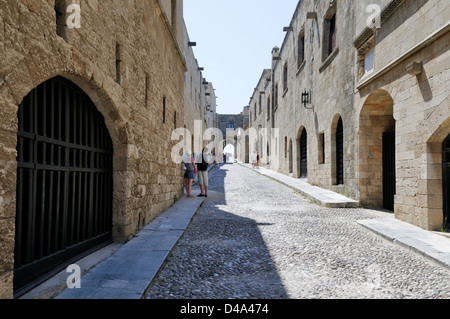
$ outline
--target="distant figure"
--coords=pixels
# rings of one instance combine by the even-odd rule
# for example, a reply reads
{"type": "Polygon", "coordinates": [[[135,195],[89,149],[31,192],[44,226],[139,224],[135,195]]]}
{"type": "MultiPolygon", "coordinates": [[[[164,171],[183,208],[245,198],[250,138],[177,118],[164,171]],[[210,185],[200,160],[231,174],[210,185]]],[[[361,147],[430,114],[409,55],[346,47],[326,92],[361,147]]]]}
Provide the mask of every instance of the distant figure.
{"type": "Polygon", "coordinates": [[[257,168],[259,168],[260,156],[258,151],[257,154],[257,165],[256,163],[257,168]]]}
{"type": "Polygon", "coordinates": [[[255,150],[252,154],[251,158],[252,162],[252,168],[255,168],[257,164],[257,155],[255,150]]]}
{"type": "Polygon", "coordinates": [[[211,157],[209,153],[208,154],[208,149],[205,147],[202,152],[201,157],[201,162],[198,166],[198,183],[200,187],[201,192],[202,193],[197,196],[200,197],[207,197],[209,183],[208,182],[208,168],[210,164],[211,160],[211,157]]]}

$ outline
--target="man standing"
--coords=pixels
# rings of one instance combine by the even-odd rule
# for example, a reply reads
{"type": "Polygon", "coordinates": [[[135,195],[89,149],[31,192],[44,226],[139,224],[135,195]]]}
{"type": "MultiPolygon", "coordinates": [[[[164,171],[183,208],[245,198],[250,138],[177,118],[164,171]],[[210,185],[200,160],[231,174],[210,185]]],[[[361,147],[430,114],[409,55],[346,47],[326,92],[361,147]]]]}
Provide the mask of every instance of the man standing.
{"type": "Polygon", "coordinates": [[[211,156],[207,153],[209,149],[205,148],[204,148],[201,155],[201,161],[202,162],[197,165],[198,171],[198,183],[200,187],[201,192],[202,193],[197,196],[200,197],[207,197],[208,189],[208,168],[211,160],[211,156]]]}

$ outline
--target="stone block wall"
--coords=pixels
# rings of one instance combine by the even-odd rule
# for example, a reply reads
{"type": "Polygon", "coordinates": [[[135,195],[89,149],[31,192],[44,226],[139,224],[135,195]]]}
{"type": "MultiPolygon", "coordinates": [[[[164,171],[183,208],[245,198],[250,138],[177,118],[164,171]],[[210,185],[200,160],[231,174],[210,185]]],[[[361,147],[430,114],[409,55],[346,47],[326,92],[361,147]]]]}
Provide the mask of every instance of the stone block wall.
{"type": "MultiPolygon", "coordinates": [[[[447,1],[401,1],[397,0],[361,1],[338,1],[300,1],[280,49],[271,53],[278,58],[272,65],[272,88],[278,87],[278,100],[274,96],[272,107],[274,126],[279,128],[279,165],[270,168],[294,177],[300,177],[300,136],[305,129],[308,134],[307,144],[308,160],[308,183],[336,191],[360,201],[361,206],[383,208],[383,133],[395,131],[395,161],[394,210],[397,218],[429,230],[439,230],[443,224],[443,194],[442,143],[450,133],[449,72],[449,6],[447,1]],[[336,140],[337,122],[341,116],[343,122],[344,140],[344,185],[337,185],[336,140]],[[374,31],[369,27],[369,17],[374,13],[368,9],[374,5],[379,8],[380,28],[374,31]],[[335,14],[335,39],[328,38],[332,15],[335,14]],[[299,61],[301,37],[305,36],[303,61],[299,61]],[[308,93],[311,99],[305,108],[302,103],[302,93],[308,93]],[[371,68],[369,53],[373,48],[373,64],[371,68]],[[329,51],[325,48],[334,41],[335,46],[329,51]]],[[[252,120],[251,127],[257,129],[261,122],[252,120]]]]}
{"type": "MultiPolygon", "coordinates": [[[[54,9],[67,7],[67,1],[22,0],[18,1],[0,0],[0,9],[0,105],[2,116],[0,127],[0,293],[0,298],[11,298],[13,293],[14,233],[16,202],[16,172],[17,116],[18,106],[26,95],[41,83],[55,76],[62,76],[77,84],[92,100],[104,118],[113,143],[114,150],[113,237],[116,241],[124,242],[182,195],[182,177],[179,167],[171,161],[171,150],[175,143],[171,141],[174,111],[181,120],[184,116],[183,76],[186,69],[182,48],[182,30],[172,28],[170,15],[160,0],[131,1],[113,0],[105,2],[95,0],[81,1],[81,28],[70,29],[60,23],[54,9]],[[165,125],[163,118],[163,99],[165,102],[165,125]]],[[[182,10],[182,1],[177,0],[177,10],[182,10]]]]}
{"type": "MultiPolygon", "coordinates": [[[[360,112],[359,126],[361,131],[367,132],[365,120],[367,113],[364,111],[368,106],[386,110],[383,101],[373,101],[372,98],[382,89],[393,105],[389,119],[378,118],[379,123],[371,126],[381,127],[386,125],[395,126],[396,138],[396,181],[395,212],[396,218],[430,230],[440,230],[443,224],[442,151],[442,143],[450,132],[450,109],[448,85],[449,71],[449,28],[448,15],[450,9],[446,1],[419,1],[411,2],[405,1],[381,26],[375,37],[375,66],[373,71],[357,81],[358,93],[355,97],[355,106],[360,112]],[[413,62],[420,64],[423,69],[419,74],[409,74],[407,68],[413,62]]],[[[361,198],[374,197],[381,201],[380,193],[367,189],[364,180],[367,176],[365,165],[367,154],[361,148],[359,169],[361,184],[361,198]]],[[[367,142],[373,149],[376,144],[369,140],[365,141],[364,134],[360,134],[360,148],[367,142]]],[[[365,1],[366,6],[371,1],[365,1]]]]}

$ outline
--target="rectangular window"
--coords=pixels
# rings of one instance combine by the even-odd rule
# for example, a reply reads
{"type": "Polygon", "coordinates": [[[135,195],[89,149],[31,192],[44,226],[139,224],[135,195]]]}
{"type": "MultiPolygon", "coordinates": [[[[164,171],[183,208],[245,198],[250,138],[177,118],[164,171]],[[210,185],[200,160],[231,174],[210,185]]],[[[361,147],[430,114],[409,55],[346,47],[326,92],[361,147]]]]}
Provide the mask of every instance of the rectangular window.
{"type": "Polygon", "coordinates": [[[330,55],[334,50],[336,46],[336,14],[334,14],[331,18],[329,22],[329,30],[328,49],[328,55],[330,55]]]}
{"type": "Polygon", "coordinates": [[[334,52],[337,47],[337,43],[336,41],[337,37],[336,12],[337,5],[335,1],[330,4],[330,6],[324,16],[323,26],[322,47],[322,63],[334,52]]]}
{"type": "Polygon", "coordinates": [[[174,35],[176,33],[177,25],[177,0],[172,0],[171,3],[171,24],[174,35]]]}
{"type": "Polygon", "coordinates": [[[324,164],[325,162],[325,135],[322,131],[322,133],[319,133],[319,148],[318,146],[319,152],[319,164],[324,164]]]}
{"type": "Polygon", "coordinates": [[[274,98],[274,108],[276,109],[278,106],[278,94],[279,90],[278,83],[275,85],[274,98]]]}
{"type": "Polygon", "coordinates": [[[285,137],[285,158],[287,158],[287,137],[285,137]]]}
{"type": "Polygon", "coordinates": [[[303,63],[305,59],[305,35],[304,31],[302,31],[299,36],[298,41],[298,63],[297,68],[300,68],[303,63]]]}
{"type": "Polygon", "coordinates": [[[174,115],[174,129],[178,128],[177,127],[177,115],[175,110],[174,115]]]}
{"type": "Polygon", "coordinates": [[[374,68],[374,51],[373,49],[367,54],[366,55],[364,61],[364,65],[365,73],[367,73],[373,70],[374,68]]]}
{"type": "Polygon", "coordinates": [[[261,113],[262,109],[262,95],[260,92],[259,97],[259,113],[261,113]]]}
{"type": "Polygon", "coordinates": [[[283,74],[283,88],[284,92],[286,92],[288,88],[288,66],[287,61],[284,65],[283,74]]]}
{"type": "Polygon", "coordinates": [[[66,6],[65,0],[56,0],[55,2],[55,6],[54,8],[56,16],[56,31],[57,35],[67,41],[66,32],[66,6]]]}
{"type": "Polygon", "coordinates": [[[116,60],[115,58],[116,68],[116,81],[120,86],[122,82],[121,73],[121,46],[120,44],[116,42],[115,54],[116,60]]]}
{"type": "Polygon", "coordinates": [[[357,80],[361,79],[364,75],[370,72],[374,69],[374,63],[375,41],[375,37],[371,36],[367,41],[357,48],[357,80]]]}
{"type": "Polygon", "coordinates": [[[163,97],[163,124],[165,124],[166,110],[166,97],[163,97]]]}

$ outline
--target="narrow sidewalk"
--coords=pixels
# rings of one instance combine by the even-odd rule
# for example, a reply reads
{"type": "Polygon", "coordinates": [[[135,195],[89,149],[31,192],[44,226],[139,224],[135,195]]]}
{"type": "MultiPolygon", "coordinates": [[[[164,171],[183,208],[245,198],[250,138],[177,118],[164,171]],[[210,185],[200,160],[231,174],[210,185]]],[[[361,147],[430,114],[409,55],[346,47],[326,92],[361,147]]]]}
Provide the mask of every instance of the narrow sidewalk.
{"type": "Polygon", "coordinates": [[[397,219],[396,220],[393,215],[391,218],[384,218],[358,221],[359,224],[391,242],[398,244],[419,254],[445,267],[450,270],[450,234],[428,231],[397,219]]]}
{"type": "Polygon", "coordinates": [[[172,250],[181,237],[204,200],[200,198],[187,199],[183,197],[139,232],[137,236],[117,250],[113,255],[102,262],[81,277],[81,288],[65,289],[53,299],[141,299],[166,260],[172,250]]]}
{"type": "Polygon", "coordinates": [[[256,172],[275,180],[294,190],[299,192],[314,202],[324,207],[335,208],[355,208],[359,206],[359,202],[332,191],[315,186],[313,186],[301,179],[294,178],[265,168],[261,168],[253,169],[251,164],[239,162],[237,163],[256,172]]]}
{"type": "MultiPolygon", "coordinates": [[[[142,299],[173,249],[186,230],[195,214],[205,200],[204,196],[189,199],[184,196],[172,206],[158,216],[138,233],[135,238],[120,247],[113,254],[96,265],[85,273],[81,278],[81,288],[65,289],[53,299],[142,299]]],[[[208,172],[212,170],[215,166],[209,165],[208,172]]]]}

